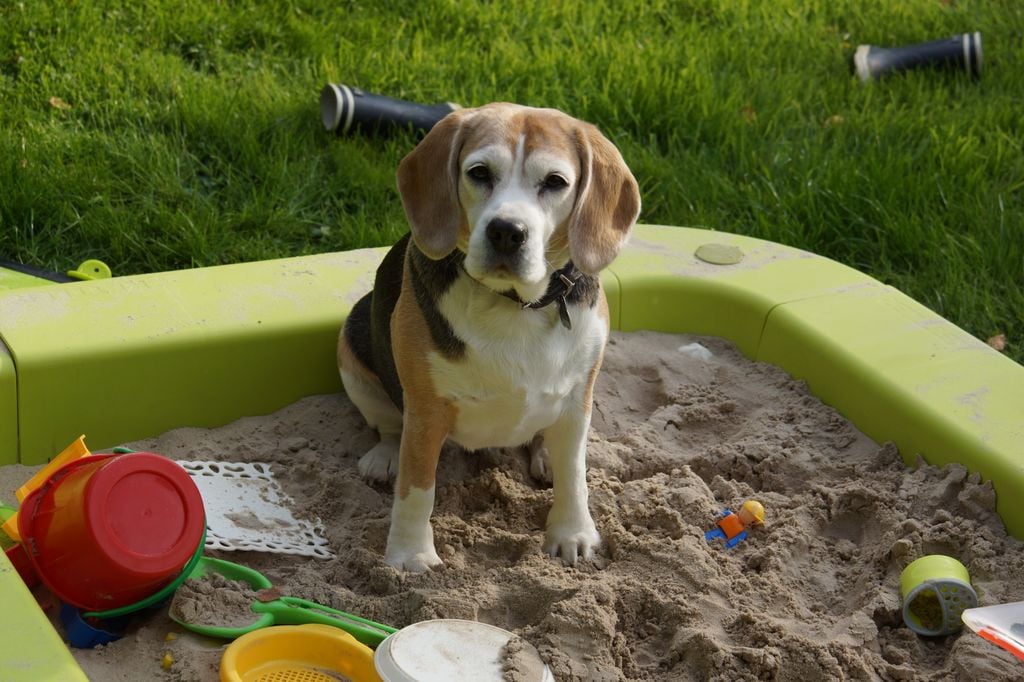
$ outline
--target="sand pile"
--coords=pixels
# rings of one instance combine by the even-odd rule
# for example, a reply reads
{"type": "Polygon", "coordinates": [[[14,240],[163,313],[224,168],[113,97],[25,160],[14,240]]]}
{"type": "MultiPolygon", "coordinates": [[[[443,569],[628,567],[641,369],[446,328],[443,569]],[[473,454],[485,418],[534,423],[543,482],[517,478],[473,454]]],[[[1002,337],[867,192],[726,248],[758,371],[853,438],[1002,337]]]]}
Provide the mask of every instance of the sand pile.
{"type": "MultiPolygon", "coordinates": [[[[270,416],[245,419],[214,430],[183,428],[131,446],[179,459],[270,462],[298,516],[321,518],[337,558],[328,560],[252,553],[221,554],[265,573],[283,592],[399,627],[434,617],[476,619],[511,630],[538,649],[559,680],[982,680],[1021,679],[1024,664],[968,631],[947,638],[920,638],[901,623],[898,575],[911,560],[929,553],[951,554],[966,565],[983,605],[1024,599],[1024,544],[1008,537],[994,510],[994,490],[960,467],[906,469],[894,447],[875,444],[778,368],[746,361],[727,341],[638,332],[613,335],[597,390],[589,448],[591,508],[605,544],[597,561],[569,570],[540,552],[551,491],[530,478],[526,454],[515,449],[467,454],[452,448],[442,454],[433,527],[444,569],[420,575],[400,574],[381,562],[388,528],[391,491],[360,480],[354,463],[376,440],[344,395],[309,397],[270,416]],[[766,509],[766,523],[731,551],[702,537],[724,507],[736,508],[747,498],[759,499],[766,509]],[[682,348],[694,342],[712,351],[708,360],[682,348]]],[[[75,654],[95,682],[148,679],[213,682],[223,643],[190,635],[166,618],[166,608],[135,624],[130,635],[112,645],[75,654]],[[166,652],[174,659],[167,670],[159,663],[166,652]]]]}

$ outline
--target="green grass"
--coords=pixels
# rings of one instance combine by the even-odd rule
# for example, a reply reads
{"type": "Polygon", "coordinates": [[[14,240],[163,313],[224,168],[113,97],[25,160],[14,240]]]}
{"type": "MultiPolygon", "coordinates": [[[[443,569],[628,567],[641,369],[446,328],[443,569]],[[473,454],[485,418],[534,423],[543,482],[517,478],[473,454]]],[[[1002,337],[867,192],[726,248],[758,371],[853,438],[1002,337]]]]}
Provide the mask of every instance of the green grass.
{"type": "Polygon", "coordinates": [[[1003,331],[1013,358],[1024,359],[1024,5],[1017,0],[865,0],[518,2],[169,2],[109,3],[0,1],[0,257],[65,271],[87,257],[102,257],[118,275],[388,244],[407,229],[394,184],[394,168],[416,140],[411,133],[384,139],[330,137],[320,126],[316,97],[325,82],[340,82],[415,101],[475,105],[498,99],[556,107],[598,124],[620,147],[641,183],[645,222],[697,226],[758,236],[833,257],[894,285],[982,339],[1003,331]],[[951,73],[914,72],[864,87],[848,70],[856,44],[900,45],[976,30],[984,33],[986,69],[980,82],[951,73]]]}

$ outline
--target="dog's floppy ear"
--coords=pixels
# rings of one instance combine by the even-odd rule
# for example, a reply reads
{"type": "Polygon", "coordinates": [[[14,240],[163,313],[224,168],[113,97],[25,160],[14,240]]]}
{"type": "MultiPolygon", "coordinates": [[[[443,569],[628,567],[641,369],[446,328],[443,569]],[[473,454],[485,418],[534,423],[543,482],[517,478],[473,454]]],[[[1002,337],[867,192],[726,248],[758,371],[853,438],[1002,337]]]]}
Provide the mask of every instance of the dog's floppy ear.
{"type": "Polygon", "coordinates": [[[458,197],[459,163],[463,123],[469,110],[456,110],[439,121],[413,150],[400,161],[397,173],[398,188],[416,246],[428,257],[436,260],[445,257],[455,248],[461,225],[464,219],[458,197]]]}
{"type": "Polygon", "coordinates": [[[603,136],[596,127],[585,123],[576,128],[576,144],[580,156],[581,176],[575,205],[569,219],[568,230],[571,259],[578,269],[589,274],[595,274],[610,264],[624,245],[639,215],[641,204],[638,184],[615,146],[603,136]]]}

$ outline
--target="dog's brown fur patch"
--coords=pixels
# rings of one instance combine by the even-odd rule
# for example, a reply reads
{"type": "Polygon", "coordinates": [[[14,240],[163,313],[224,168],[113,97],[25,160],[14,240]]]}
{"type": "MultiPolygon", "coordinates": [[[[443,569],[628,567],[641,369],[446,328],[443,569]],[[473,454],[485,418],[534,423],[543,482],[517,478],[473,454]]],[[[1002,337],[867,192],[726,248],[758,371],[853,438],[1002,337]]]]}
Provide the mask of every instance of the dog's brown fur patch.
{"type": "Polygon", "coordinates": [[[428,489],[434,486],[437,462],[443,445],[455,423],[458,411],[450,401],[439,396],[430,373],[430,353],[433,346],[423,341],[430,338],[429,328],[416,301],[410,283],[409,265],[407,256],[401,292],[391,321],[395,363],[401,377],[405,400],[405,416],[400,448],[401,467],[396,489],[399,496],[404,499],[411,488],[428,489]]]}

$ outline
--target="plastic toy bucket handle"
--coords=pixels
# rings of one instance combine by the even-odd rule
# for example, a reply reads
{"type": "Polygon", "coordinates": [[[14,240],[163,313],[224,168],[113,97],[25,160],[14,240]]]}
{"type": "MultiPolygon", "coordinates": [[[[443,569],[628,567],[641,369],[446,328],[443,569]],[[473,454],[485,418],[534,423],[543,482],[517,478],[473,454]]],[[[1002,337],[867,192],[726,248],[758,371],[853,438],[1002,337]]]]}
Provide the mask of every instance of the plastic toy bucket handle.
{"type": "Polygon", "coordinates": [[[259,602],[252,604],[251,608],[258,613],[269,613],[273,615],[275,624],[295,625],[306,624],[319,624],[339,628],[350,634],[362,644],[375,648],[392,633],[397,632],[395,628],[377,623],[333,608],[298,598],[285,596],[269,602],[259,602]]]}

